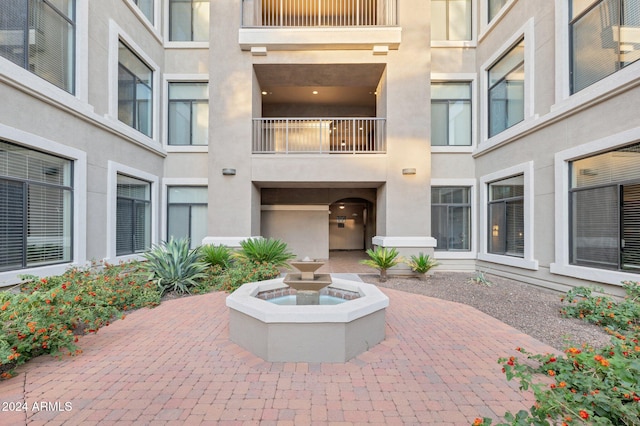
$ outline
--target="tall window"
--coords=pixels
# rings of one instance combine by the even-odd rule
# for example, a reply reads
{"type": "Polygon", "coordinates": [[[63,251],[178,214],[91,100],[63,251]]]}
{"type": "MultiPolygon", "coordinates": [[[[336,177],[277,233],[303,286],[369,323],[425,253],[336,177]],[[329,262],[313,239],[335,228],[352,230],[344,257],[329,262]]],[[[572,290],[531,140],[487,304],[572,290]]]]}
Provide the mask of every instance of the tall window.
{"type": "Polygon", "coordinates": [[[152,111],[153,107],[152,103],[153,93],[152,85],[153,73],[150,67],[147,65],[124,44],[120,40],[119,45],[118,84],[118,119],[133,128],[150,137],[152,136],[152,111]]]}
{"type": "Polygon", "coordinates": [[[431,36],[432,40],[441,41],[456,41],[471,40],[472,36],[472,32],[471,0],[432,0],[431,5],[431,36]]]}
{"type": "Polygon", "coordinates": [[[124,255],[136,253],[144,251],[151,247],[151,183],[125,175],[117,174],[117,203],[116,226],[116,255],[124,255]]]}
{"type": "Polygon", "coordinates": [[[572,93],[577,92],[636,61],[640,58],[640,2],[629,0],[570,0],[571,9],[570,16],[571,52],[571,75],[572,93]]]}
{"type": "Polygon", "coordinates": [[[490,23],[493,19],[499,12],[502,8],[506,4],[508,0],[488,0],[488,20],[490,23]]]}
{"type": "Polygon", "coordinates": [[[208,41],[209,37],[209,0],[169,0],[169,37],[170,41],[208,41]]]}
{"type": "Polygon", "coordinates": [[[177,186],[168,188],[168,210],[167,214],[168,218],[168,226],[167,233],[168,237],[180,238],[189,237],[191,244],[191,248],[195,248],[201,244],[202,240],[207,234],[207,204],[208,196],[206,187],[193,187],[177,186]]]}
{"type": "Polygon", "coordinates": [[[134,2],[142,12],[145,17],[153,24],[154,22],[154,0],[133,0],[134,2]]]}
{"type": "Polygon", "coordinates": [[[58,263],[70,262],[72,258],[72,205],[73,193],[72,182],[73,174],[71,161],[5,142],[0,140],[0,271],[13,270],[58,263]]]}
{"type": "Polygon", "coordinates": [[[168,110],[169,114],[168,125],[169,132],[168,141],[168,145],[208,145],[208,125],[209,121],[208,116],[209,112],[208,103],[208,83],[169,83],[169,105],[168,110]]]}
{"type": "Polygon", "coordinates": [[[0,5],[0,56],[33,73],[64,90],[70,93],[74,93],[75,25],[75,0],[1,0],[0,5]]]}
{"type": "Polygon", "coordinates": [[[470,188],[466,187],[432,187],[431,192],[432,214],[431,224],[432,234],[437,240],[436,251],[469,251],[471,246],[471,213],[470,188]]]}
{"type": "Polygon", "coordinates": [[[513,177],[490,183],[489,188],[489,196],[488,215],[489,219],[488,240],[488,253],[520,257],[524,257],[524,175],[519,175],[513,177]]]}
{"type": "Polygon", "coordinates": [[[578,265],[631,272],[640,272],[640,142],[636,144],[579,160],[570,163],[571,182],[570,197],[570,263],[578,265]]]}
{"type": "Polygon", "coordinates": [[[472,137],[471,94],[471,86],[469,82],[433,82],[431,85],[431,144],[434,146],[470,146],[472,137]]]}
{"type": "Polygon", "coordinates": [[[488,89],[489,131],[489,138],[516,124],[524,119],[524,83],[525,79],[524,56],[524,39],[523,39],[488,70],[488,77],[489,85],[488,89]]]}

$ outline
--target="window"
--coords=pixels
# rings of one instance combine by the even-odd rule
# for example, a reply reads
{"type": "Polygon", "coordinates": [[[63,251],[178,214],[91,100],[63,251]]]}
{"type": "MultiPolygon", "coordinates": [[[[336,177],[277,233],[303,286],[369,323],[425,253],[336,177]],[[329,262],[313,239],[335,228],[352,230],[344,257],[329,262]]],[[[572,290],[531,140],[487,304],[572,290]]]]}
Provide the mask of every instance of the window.
{"type": "Polygon", "coordinates": [[[524,175],[519,175],[513,177],[489,183],[488,188],[489,193],[488,210],[489,223],[488,236],[488,253],[520,257],[524,257],[524,175]]]}
{"type": "Polygon", "coordinates": [[[208,83],[169,83],[169,105],[168,110],[169,114],[168,123],[168,145],[208,145],[208,126],[209,120],[208,116],[209,112],[208,103],[208,83]]]}
{"type": "Polygon", "coordinates": [[[432,214],[431,224],[432,234],[437,241],[436,251],[469,251],[471,248],[471,213],[470,188],[466,187],[432,187],[431,192],[432,214]]]}
{"type": "Polygon", "coordinates": [[[208,41],[209,37],[209,0],[170,0],[169,5],[169,37],[170,41],[208,41]]]}
{"type": "Polygon", "coordinates": [[[640,58],[640,2],[628,0],[601,0],[597,1],[577,0],[571,0],[570,23],[571,45],[571,92],[575,93],[608,76],[636,61],[640,58]]]}
{"type": "Polygon", "coordinates": [[[138,7],[146,18],[148,19],[150,23],[154,23],[154,0],[132,0],[138,7]]]}
{"type": "Polygon", "coordinates": [[[181,238],[188,237],[191,242],[191,248],[195,248],[201,244],[203,238],[207,236],[207,202],[208,196],[206,187],[197,187],[176,186],[169,187],[167,192],[168,202],[167,220],[168,224],[167,233],[168,237],[181,238]]]}
{"type": "Polygon", "coordinates": [[[471,84],[468,82],[435,82],[431,84],[431,142],[432,146],[470,146],[472,138],[471,93],[471,84]]]}
{"type": "Polygon", "coordinates": [[[152,83],[153,73],[151,68],[147,65],[123,43],[119,40],[118,63],[118,119],[133,128],[150,137],[152,136],[152,113],[153,107],[152,102],[153,94],[152,83]]]}
{"type": "Polygon", "coordinates": [[[488,22],[491,22],[493,19],[499,12],[504,6],[507,2],[509,0],[488,0],[488,22]]]}
{"type": "Polygon", "coordinates": [[[431,39],[437,41],[460,41],[472,39],[472,29],[471,24],[472,20],[471,13],[471,0],[432,0],[431,5],[431,39]]]}
{"type": "Polygon", "coordinates": [[[62,89],[70,93],[74,93],[75,21],[75,0],[1,0],[0,5],[0,56],[33,73],[62,89]]]}
{"type": "Polygon", "coordinates": [[[524,120],[524,89],[525,77],[524,58],[525,50],[524,39],[521,39],[510,51],[488,69],[488,86],[489,138],[524,120]]]}
{"type": "Polygon", "coordinates": [[[117,200],[116,223],[116,255],[126,255],[145,251],[151,247],[151,183],[125,175],[117,174],[117,200]]]}
{"type": "Polygon", "coordinates": [[[72,261],[72,201],[73,197],[72,178],[72,161],[36,151],[0,140],[0,206],[0,255],[0,271],[13,270],[58,263],[68,262],[72,261]]]}
{"type": "Polygon", "coordinates": [[[640,142],[636,144],[575,161],[570,163],[570,263],[576,265],[640,273],[640,142]]]}

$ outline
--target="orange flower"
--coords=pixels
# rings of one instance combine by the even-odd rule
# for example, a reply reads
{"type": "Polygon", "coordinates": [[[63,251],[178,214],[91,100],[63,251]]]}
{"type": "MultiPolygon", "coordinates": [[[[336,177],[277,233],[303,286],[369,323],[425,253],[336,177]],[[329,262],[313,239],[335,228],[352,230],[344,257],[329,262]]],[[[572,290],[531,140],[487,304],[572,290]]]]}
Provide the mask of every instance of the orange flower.
{"type": "Polygon", "coordinates": [[[580,417],[586,420],[587,419],[589,418],[589,414],[584,410],[580,410],[579,413],[580,417]]]}
{"type": "Polygon", "coordinates": [[[74,299],[76,302],[80,302],[78,301],[82,300],[81,296],[77,295],[77,297],[76,295],[74,299]]]}
{"type": "Polygon", "coordinates": [[[577,348],[573,347],[570,348],[565,351],[571,354],[580,354],[581,352],[581,350],[577,348]]]}
{"type": "Polygon", "coordinates": [[[484,420],[480,418],[475,418],[474,422],[473,423],[474,426],[479,426],[483,424],[484,422],[484,420]]]}
{"type": "Polygon", "coordinates": [[[561,382],[557,385],[561,388],[567,387],[566,386],[566,382],[563,381],[561,382]]]}
{"type": "Polygon", "coordinates": [[[5,302],[2,306],[1,308],[0,306],[0,310],[5,311],[8,307],[10,305],[10,301],[5,302]]]}
{"type": "Polygon", "coordinates": [[[551,376],[555,376],[555,371],[553,370],[548,370],[548,375],[551,376]]]}

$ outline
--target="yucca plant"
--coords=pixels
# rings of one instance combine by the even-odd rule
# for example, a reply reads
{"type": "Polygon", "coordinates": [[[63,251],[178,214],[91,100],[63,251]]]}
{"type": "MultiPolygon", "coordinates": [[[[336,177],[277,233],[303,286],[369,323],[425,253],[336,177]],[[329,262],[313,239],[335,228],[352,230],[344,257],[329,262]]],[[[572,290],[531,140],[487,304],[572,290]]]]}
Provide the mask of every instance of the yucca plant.
{"type": "Polygon", "coordinates": [[[228,269],[232,261],[232,255],[233,251],[228,247],[224,245],[205,245],[200,248],[200,250],[202,261],[208,264],[213,267],[218,266],[222,269],[228,269]]]}
{"type": "Polygon", "coordinates": [[[199,249],[190,250],[190,244],[188,239],[177,239],[170,238],[170,240],[154,246],[151,251],[142,255],[147,260],[141,265],[144,272],[148,273],[148,279],[156,283],[162,294],[173,291],[180,293],[190,293],[189,289],[197,285],[197,280],[207,276],[205,272],[209,266],[205,263],[200,261],[200,256],[199,249]]]}
{"type": "Polygon", "coordinates": [[[259,263],[265,262],[278,267],[288,266],[287,262],[297,256],[288,251],[287,244],[278,239],[250,238],[240,242],[241,249],[237,251],[235,255],[239,258],[248,260],[259,263]]]}
{"type": "Polygon", "coordinates": [[[425,277],[428,272],[433,268],[439,264],[435,259],[421,252],[417,255],[412,255],[410,259],[406,263],[411,269],[413,271],[425,277]]]}
{"type": "Polygon", "coordinates": [[[361,264],[372,267],[380,271],[380,282],[386,282],[387,278],[387,270],[404,261],[399,255],[398,251],[394,248],[389,249],[385,247],[377,246],[375,250],[369,249],[366,252],[370,259],[362,260],[360,262],[361,264]]]}

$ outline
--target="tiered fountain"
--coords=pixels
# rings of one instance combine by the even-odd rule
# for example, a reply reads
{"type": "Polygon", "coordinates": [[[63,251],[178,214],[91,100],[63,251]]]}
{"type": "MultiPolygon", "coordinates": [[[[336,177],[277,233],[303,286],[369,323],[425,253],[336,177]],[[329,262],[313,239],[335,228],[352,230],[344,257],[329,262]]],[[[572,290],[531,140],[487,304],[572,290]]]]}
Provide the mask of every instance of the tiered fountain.
{"type": "Polygon", "coordinates": [[[324,263],[305,259],[290,264],[301,272],[288,274],[283,278],[245,284],[228,296],[226,304],[230,308],[229,333],[232,341],[267,361],[276,362],[344,362],[378,344],[385,337],[385,310],[389,303],[388,299],[376,286],[361,282],[332,277],[328,274],[315,273],[324,263]],[[295,297],[295,304],[280,304],[276,301],[284,297],[289,298],[295,297]],[[326,298],[340,299],[338,303],[334,300],[325,305],[326,298]]]}

